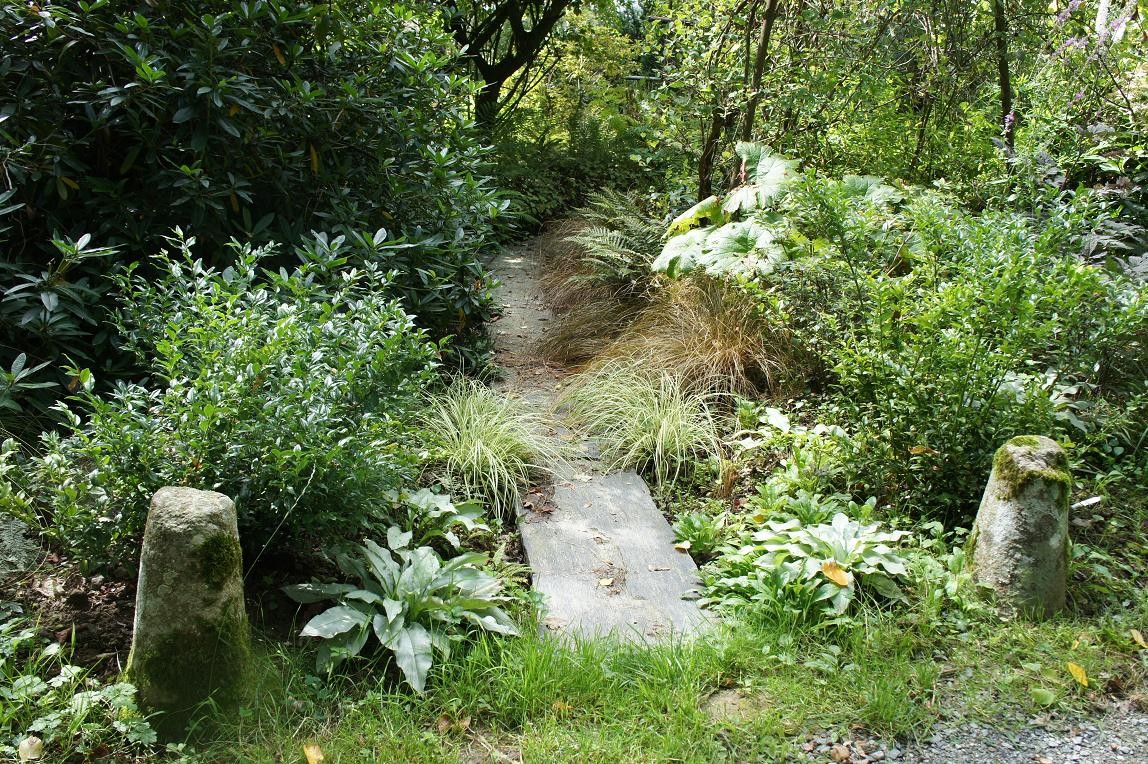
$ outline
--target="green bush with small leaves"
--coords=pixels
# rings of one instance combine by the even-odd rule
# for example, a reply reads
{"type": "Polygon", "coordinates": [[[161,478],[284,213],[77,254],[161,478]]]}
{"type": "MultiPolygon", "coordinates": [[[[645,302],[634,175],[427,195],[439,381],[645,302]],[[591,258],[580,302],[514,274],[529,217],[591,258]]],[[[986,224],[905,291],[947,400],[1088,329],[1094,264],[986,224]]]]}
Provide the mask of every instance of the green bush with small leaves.
{"type": "Polygon", "coordinates": [[[148,384],[120,383],[108,397],[79,389],[65,434],[49,434],[41,442],[43,453],[5,476],[23,490],[11,492],[10,511],[44,527],[45,533],[85,561],[131,563],[136,557],[151,494],[164,485],[188,485],[222,492],[235,499],[242,542],[252,560],[266,549],[303,554],[321,540],[353,537],[390,522],[392,510],[386,495],[416,481],[420,467],[412,415],[433,376],[438,350],[388,292],[389,277],[372,267],[352,271],[316,260],[291,272],[263,270],[260,266],[273,252],[268,248],[237,247],[236,264],[224,270],[211,269],[192,256],[193,240],[172,240],[176,251],[153,259],[164,275],[154,281],[126,275],[119,279],[123,294],[119,319],[120,333],[151,376],[148,384]],[[34,496],[32,517],[15,500],[34,496]]]}
{"type": "Polygon", "coordinates": [[[67,393],[62,365],[93,366],[103,380],[136,375],[105,319],[113,298],[107,277],[113,264],[144,262],[143,274],[154,275],[147,260],[175,225],[196,232],[207,264],[226,267],[234,256],[229,240],[283,243],[274,266],[292,268],[292,246],[305,245],[313,230],[336,231],[348,237],[385,228],[395,248],[356,247],[355,256],[396,272],[388,289],[435,339],[453,335],[459,358],[471,366],[486,358],[484,326],[491,313],[491,281],[482,263],[492,250],[493,223],[506,206],[485,174],[486,151],[472,125],[470,107],[476,84],[458,73],[458,49],[433,10],[418,4],[268,0],[124,4],[99,1],[0,5],[0,164],[5,168],[0,204],[0,367],[9,370],[16,355],[27,354],[29,369],[50,361],[35,381],[54,381],[58,387],[24,391],[27,413],[43,415],[43,403],[67,393]],[[107,258],[75,258],[60,247],[115,249],[107,258]]]}

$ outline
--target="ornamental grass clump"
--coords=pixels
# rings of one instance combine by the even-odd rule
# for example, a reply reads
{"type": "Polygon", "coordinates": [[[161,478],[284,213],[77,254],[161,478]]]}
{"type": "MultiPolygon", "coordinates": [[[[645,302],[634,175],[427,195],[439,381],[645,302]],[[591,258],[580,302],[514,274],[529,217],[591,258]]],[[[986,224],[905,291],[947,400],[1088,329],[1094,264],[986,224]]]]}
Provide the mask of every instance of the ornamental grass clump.
{"type": "Polygon", "coordinates": [[[519,401],[496,392],[477,381],[458,377],[445,391],[434,397],[421,420],[436,447],[430,460],[438,468],[436,473],[455,493],[483,502],[495,511],[505,516],[512,515],[520,502],[521,488],[549,470],[561,457],[561,449],[548,433],[549,423],[545,416],[526,410],[519,401]]]}
{"type": "Polygon", "coordinates": [[[603,458],[611,468],[634,468],[649,472],[658,483],[673,479],[699,461],[703,461],[718,452],[717,428],[711,409],[712,398],[690,392],[681,379],[667,372],[620,361],[607,361],[580,375],[560,402],[574,422],[599,440],[603,458]]]}
{"type": "Polygon", "coordinates": [[[756,303],[736,286],[699,276],[670,282],[660,288],[650,303],[619,338],[605,350],[604,357],[626,359],[660,369],[672,370],[688,391],[700,393],[733,393],[754,395],[777,392],[785,383],[793,354],[785,330],[767,321],[756,303]]]}

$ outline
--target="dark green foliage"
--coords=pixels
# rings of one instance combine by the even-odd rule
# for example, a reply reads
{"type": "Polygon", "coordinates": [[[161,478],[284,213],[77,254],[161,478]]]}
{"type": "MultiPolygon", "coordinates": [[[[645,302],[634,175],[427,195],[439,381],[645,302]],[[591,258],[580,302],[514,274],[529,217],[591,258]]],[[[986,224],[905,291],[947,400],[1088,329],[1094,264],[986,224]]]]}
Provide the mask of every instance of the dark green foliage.
{"type": "Polygon", "coordinates": [[[520,219],[514,228],[528,230],[587,200],[588,194],[606,187],[624,187],[640,179],[639,167],[626,156],[636,136],[625,131],[619,132],[596,121],[594,115],[577,112],[571,116],[569,125],[550,126],[560,137],[548,133],[532,138],[521,132],[504,138],[496,147],[497,157],[494,170],[499,186],[506,190],[520,219]]]}
{"type": "MultiPolygon", "coordinates": [[[[6,370],[19,352],[29,353],[29,366],[68,359],[76,365],[96,363],[105,378],[119,370],[114,334],[101,325],[110,264],[143,260],[176,225],[196,233],[206,262],[225,266],[233,256],[227,241],[303,243],[311,230],[386,231],[381,238],[404,245],[380,251],[368,236],[354,254],[399,271],[391,288],[434,336],[456,335],[463,353],[473,351],[490,310],[489,283],[478,256],[488,250],[491,219],[502,206],[479,170],[483,152],[472,132],[468,112],[474,85],[454,73],[456,50],[432,14],[399,5],[361,1],[335,4],[272,0],[127,4],[100,0],[46,5],[6,4],[0,11],[0,162],[10,197],[0,202],[7,230],[0,235],[0,262],[7,291],[0,316],[0,363],[6,370]],[[92,258],[96,245],[116,248],[115,258],[92,258]]],[[[276,264],[291,263],[289,247],[276,264]]]]}
{"type": "Polygon", "coordinates": [[[373,268],[350,270],[315,262],[292,272],[262,272],[258,266],[274,252],[240,248],[235,266],[218,272],[191,258],[187,243],[180,242],[180,256],[153,259],[164,275],[154,283],[137,277],[120,279],[125,295],[119,321],[121,333],[157,383],[155,387],[120,383],[109,397],[82,390],[66,436],[46,436],[42,443],[45,454],[9,476],[21,489],[5,499],[10,511],[27,515],[24,499],[31,497],[49,534],[86,560],[131,562],[136,556],[151,494],[164,485],[188,485],[219,491],[235,499],[242,541],[252,561],[267,548],[302,554],[315,542],[357,536],[390,511],[385,494],[415,480],[418,470],[416,447],[403,420],[419,400],[430,378],[438,351],[391,297],[388,279],[373,268]]]}

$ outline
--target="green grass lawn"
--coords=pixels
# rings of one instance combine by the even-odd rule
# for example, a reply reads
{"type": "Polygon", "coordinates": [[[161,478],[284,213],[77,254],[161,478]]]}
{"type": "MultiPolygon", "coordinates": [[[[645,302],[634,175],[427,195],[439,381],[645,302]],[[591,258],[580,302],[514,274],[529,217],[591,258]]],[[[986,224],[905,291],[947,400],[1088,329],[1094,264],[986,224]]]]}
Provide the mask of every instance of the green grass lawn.
{"type": "Polygon", "coordinates": [[[482,637],[433,669],[426,694],[412,695],[384,663],[367,661],[329,680],[313,676],[305,648],[266,645],[254,703],[214,724],[196,748],[202,759],[261,762],[304,761],[303,744],[317,743],[328,762],[393,761],[719,761],[779,761],[798,753],[806,732],[824,730],[846,733],[859,725],[875,738],[910,740],[925,734],[940,715],[959,712],[983,719],[995,718],[1004,707],[1081,709],[1110,697],[1116,688],[1135,693],[1148,673],[1148,652],[1138,648],[1129,632],[1148,617],[1148,594],[1142,594],[1126,612],[1087,619],[1059,618],[1043,624],[1005,622],[989,616],[967,622],[917,610],[883,613],[864,608],[848,620],[800,629],[778,622],[724,621],[709,637],[691,644],[673,641],[650,647],[606,641],[561,641],[527,628],[519,639],[482,637]],[[1087,672],[1089,687],[1079,684],[1067,670],[1070,661],[1087,672]]]}

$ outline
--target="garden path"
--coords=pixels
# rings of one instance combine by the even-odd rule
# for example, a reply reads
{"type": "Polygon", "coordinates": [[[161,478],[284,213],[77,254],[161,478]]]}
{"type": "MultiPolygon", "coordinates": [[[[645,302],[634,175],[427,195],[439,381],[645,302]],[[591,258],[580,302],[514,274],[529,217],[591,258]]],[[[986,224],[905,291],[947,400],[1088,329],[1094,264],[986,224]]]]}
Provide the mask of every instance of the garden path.
{"type": "MultiPolygon", "coordinates": [[[[545,596],[548,611],[543,627],[554,633],[584,636],[612,636],[639,641],[695,634],[709,622],[694,600],[698,570],[689,555],[674,548],[674,532],[654,503],[644,480],[632,471],[606,473],[593,442],[583,441],[556,420],[555,435],[570,444],[573,455],[564,463],[553,465],[554,484],[529,493],[519,511],[519,524],[526,557],[533,571],[533,588],[545,596]]],[[[490,266],[502,283],[497,294],[503,313],[495,324],[497,360],[506,373],[500,388],[537,409],[552,413],[569,370],[546,362],[538,351],[552,323],[538,280],[546,261],[538,238],[503,253],[490,266]]]]}

